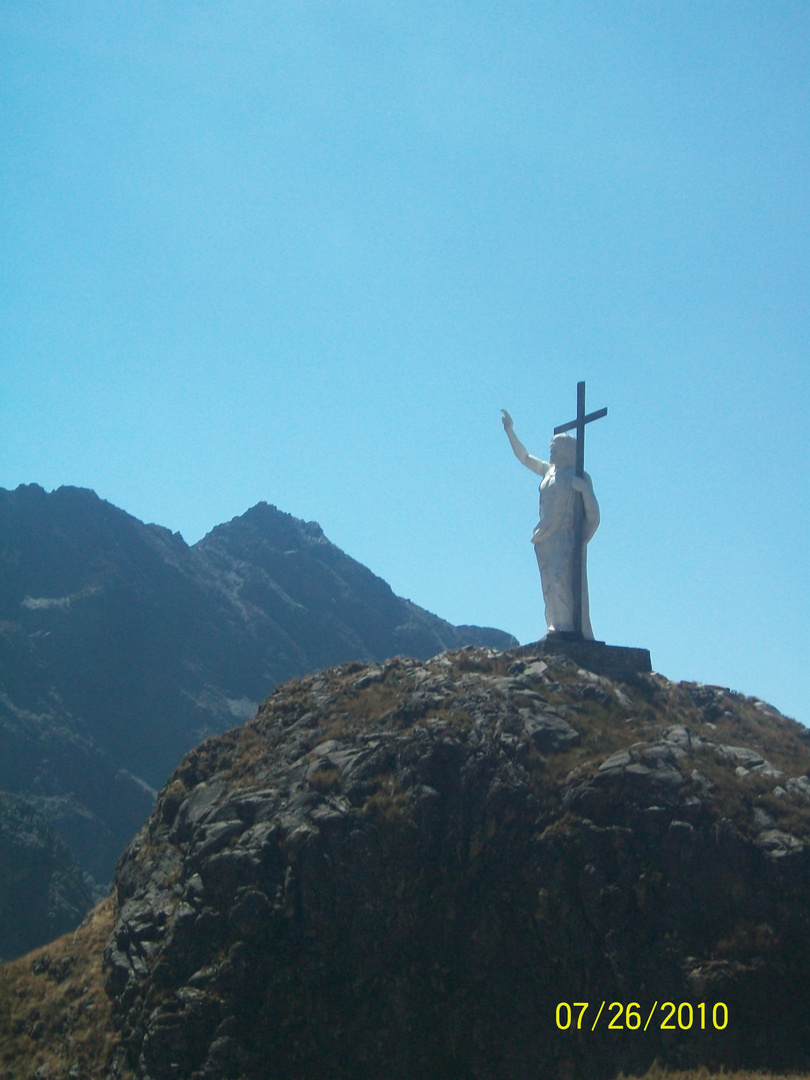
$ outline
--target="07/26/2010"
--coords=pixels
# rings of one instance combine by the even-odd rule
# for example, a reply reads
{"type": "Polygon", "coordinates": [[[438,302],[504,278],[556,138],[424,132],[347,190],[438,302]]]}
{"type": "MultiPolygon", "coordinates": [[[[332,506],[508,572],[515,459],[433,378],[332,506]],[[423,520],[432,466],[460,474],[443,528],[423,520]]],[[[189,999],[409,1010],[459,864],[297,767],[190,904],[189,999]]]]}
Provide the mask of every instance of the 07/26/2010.
{"type": "MultiPolygon", "coordinates": [[[[615,1001],[607,1005],[607,1013],[603,1019],[609,1030],[648,1030],[656,1010],[660,1009],[660,1019],[657,1023],[661,1030],[690,1030],[694,1025],[705,1031],[707,1024],[707,1006],[703,1002],[694,1007],[688,1001],[678,1004],[668,1001],[660,1003],[656,1000],[648,1013],[642,1013],[640,1003],[632,1001],[626,1005],[615,1001]]],[[[594,1032],[607,1003],[602,1001],[592,1024],[583,1021],[590,1006],[589,1002],[560,1002],[556,1009],[556,1025],[561,1030],[580,1030],[587,1028],[594,1032]]],[[[728,1009],[724,1002],[716,1002],[711,1008],[709,1023],[716,1030],[724,1030],[728,1023],[728,1009]]]]}

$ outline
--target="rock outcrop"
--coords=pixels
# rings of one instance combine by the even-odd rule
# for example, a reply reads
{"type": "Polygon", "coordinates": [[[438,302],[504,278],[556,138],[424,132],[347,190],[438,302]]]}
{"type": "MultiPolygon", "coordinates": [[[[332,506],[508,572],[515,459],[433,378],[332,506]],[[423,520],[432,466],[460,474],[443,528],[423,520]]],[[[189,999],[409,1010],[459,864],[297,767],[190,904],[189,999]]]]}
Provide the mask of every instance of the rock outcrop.
{"type": "Polygon", "coordinates": [[[810,750],[806,730],[765,705],[722,688],[670,683],[658,675],[611,682],[560,659],[471,648],[422,663],[401,658],[374,665],[350,664],[282,685],[263,703],[255,720],[189,753],[160,794],[153,816],[119,861],[116,874],[116,923],[105,952],[105,971],[120,1041],[118,1068],[132,1067],[140,1080],[269,1080],[475,1077],[502,1080],[554,1077],[602,1078],[647,1067],[655,1057],[674,1067],[699,1063],[780,1068],[810,1067],[810,750]],[[584,1023],[567,1025],[560,1003],[588,1003],[584,1023]]]}

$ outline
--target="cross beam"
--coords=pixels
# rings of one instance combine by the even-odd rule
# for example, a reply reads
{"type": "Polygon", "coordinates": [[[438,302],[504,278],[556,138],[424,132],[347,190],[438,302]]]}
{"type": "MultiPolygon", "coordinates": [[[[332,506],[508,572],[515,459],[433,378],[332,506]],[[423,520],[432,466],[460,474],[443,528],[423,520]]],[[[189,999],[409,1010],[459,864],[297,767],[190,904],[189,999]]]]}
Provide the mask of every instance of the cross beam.
{"type": "MultiPolygon", "coordinates": [[[[572,581],[574,632],[582,636],[582,581],[583,547],[583,502],[580,496],[575,503],[572,581]]],[[[577,383],[577,415],[575,420],[554,428],[554,435],[576,429],[576,475],[580,477],[584,476],[584,459],[585,425],[607,415],[607,407],[585,415],[585,381],[577,383]]]]}

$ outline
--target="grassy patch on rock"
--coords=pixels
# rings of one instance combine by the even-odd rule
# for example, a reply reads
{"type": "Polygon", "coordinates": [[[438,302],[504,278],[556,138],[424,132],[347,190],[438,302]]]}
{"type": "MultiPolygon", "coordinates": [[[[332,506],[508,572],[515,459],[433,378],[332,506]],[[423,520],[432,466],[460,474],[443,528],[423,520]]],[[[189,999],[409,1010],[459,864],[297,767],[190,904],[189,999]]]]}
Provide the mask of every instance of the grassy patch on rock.
{"type": "MultiPolygon", "coordinates": [[[[106,1075],[119,1042],[112,1021],[111,1003],[104,989],[102,951],[113,924],[113,899],[107,898],[90,913],[77,930],[0,968],[0,1075],[6,1080],[27,1080],[34,1075],[61,1080],[69,1074],[87,1080],[102,1080],[106,1075]]],[[[130,1074],[125,1071],[120,1074],[123,1080],[130,1074]]]]}

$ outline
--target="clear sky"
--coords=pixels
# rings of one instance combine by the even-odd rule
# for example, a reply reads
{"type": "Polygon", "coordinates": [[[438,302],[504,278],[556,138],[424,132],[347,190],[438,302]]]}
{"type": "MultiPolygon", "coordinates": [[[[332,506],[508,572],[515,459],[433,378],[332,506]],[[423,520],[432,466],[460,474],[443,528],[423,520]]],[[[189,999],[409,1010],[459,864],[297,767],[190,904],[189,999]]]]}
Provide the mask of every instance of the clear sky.
{"type": "Polygon", "coordinates": [[[451,621],[495,625],[531,642],[544,632],[540,586],[529,538],[537,517],[537,479],[514,459],[499,420],[505,406],[530,451],[545,457],[552,428],[574,417],[576,381],[587,380],[588,409],[610,408],[588,431],[586,459],[603,515],[589,554],[592,620],[598,639],[650,648],[655,669],[672,678],[716,683],[759,696],[810,724],[808,282],[810,7],[805,0],[573,0],[476,2],[151,0],[0,0],[0,484],[84,485],[143,520],[163,523],[192,541],[261,500],[322,526],[328,537],[412,600],[451,621]]]}

